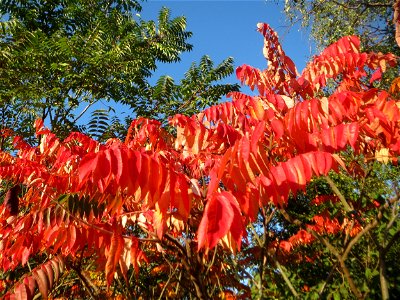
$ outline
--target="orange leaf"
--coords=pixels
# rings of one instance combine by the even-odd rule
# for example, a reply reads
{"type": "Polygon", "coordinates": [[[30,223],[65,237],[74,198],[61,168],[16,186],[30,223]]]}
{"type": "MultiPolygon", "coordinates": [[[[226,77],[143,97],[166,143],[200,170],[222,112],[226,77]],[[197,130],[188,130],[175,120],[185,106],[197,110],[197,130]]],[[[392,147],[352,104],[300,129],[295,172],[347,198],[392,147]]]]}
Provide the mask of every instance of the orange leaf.
{"type": "Polygon", "coordinates": [[[389,89],[389,93],[391,94],[395,94],[400,92],[400,77],[398,77],[393,80],[389,89]]]}
{"type": "Polygon", "coordinates": [[[105,268],[107,282],[108,286],[110,286],[113,280],[114,275],[116,267],[119,261],[124,248],[124,240],[121,234],[114,231],[114,232],[111,238],[111,243],[110,248],[107,255],[107,260],[105,268]]]}

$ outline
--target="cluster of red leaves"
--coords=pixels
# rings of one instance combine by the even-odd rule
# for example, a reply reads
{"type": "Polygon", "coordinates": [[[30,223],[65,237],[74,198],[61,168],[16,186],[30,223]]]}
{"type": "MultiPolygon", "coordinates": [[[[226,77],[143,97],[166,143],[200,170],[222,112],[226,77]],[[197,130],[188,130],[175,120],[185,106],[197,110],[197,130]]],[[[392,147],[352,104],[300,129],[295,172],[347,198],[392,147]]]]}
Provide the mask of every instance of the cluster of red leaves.
{"type": "MultiPolygon", "coordinates": [[[[280,45],[275,32],[267,24],[259,24],[258,28],[265,38],[264,54],[270,64],[264,72],[249,66],[238,67],[237,73],[239,80],[260,92],[260,96],[250,96],[235,92],[231,94],[232,101],[213,106],[194,116],[176,115],[170,119],[170,125],[176,128],[176,137],[162,130],[158,122],[140,118],[132,123],[125,142],[114,139],[102,144],[80,133],[73,133],[62,141],[44,127],[42,121],[37,121],[36,130],[40,145],[32,147],[19,138],[15,138],[16,156],[1,152],[0,177],[24,186],[26,191],[19,201],[19,214],[3,205],[0,214],[0,269],[9,270],[25,264],[32,255],[42,253],[66,256],[83,252],[88,256],[96,254],[99,266],[105,270],[107,280],[110,285],[118,267],[124,276],[131,265],[139,273],[139,264],[147,259],[141,250],[141,240],[130,233],[129,227],[139,225],[149,238],[162,239],[168,233],[179,237],[191,225],[198,251],[211,249],[222,241],[233,251],[240,250],[241,241],[246,234],[246,225],[255,220],[260,206],[272,204],[278,207],[286,206],[290,194],[303,190],[314,176],[321,176],[346,167],[338,154],[349,146],[355,153],[374,158],[384,150],[388,160],[395,161],[400,151],[400,114],[398,102],[387,92],[365,85],[378,79],[387,66],[393,66],[397,59],[392,55],[360,52],[358,37],[352,36],[343,38],[316,57],[299,76],[291,59],[286,56],[280,45]],[[329,80],[336,80],[340,74],[339,88],[328,97],[318,96],[329,80]]],[[[313,217],[312,231],[323,234],[333,234],[346,229],[336,220],[331,220],[326,213],[313,217]]],[[[302,230],[288,240],[279,245],[288,252],[299,243],[310,243],[313,239],[308,231],[302,230]]],[[[24,293],[30,285],[21,282],[15,292],[24,293]]],[[[39,290],[45,295],[51,286],[39,290]]]]}

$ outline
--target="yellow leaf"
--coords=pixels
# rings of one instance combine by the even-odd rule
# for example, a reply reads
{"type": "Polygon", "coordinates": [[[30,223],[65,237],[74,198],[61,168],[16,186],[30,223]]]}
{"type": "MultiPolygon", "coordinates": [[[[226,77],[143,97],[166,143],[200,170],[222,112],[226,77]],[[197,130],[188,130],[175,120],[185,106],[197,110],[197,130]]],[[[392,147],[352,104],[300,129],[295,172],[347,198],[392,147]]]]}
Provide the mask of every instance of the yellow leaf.
{"type": "Polygon", "coordinates": [[[280,95],[289,109],[293,107],[295,105],[295,101],[294,99],[284,95],[280,95]]]}
{"type": "Polygon", "coordinates": [[[382,162],[386,164],[389,162],[389,157],[390,159],[389,153],[389,149],[387,148],[381,148],[380,150],[375,153],[375,159],[376,157],[377,161],[382,162]]]}

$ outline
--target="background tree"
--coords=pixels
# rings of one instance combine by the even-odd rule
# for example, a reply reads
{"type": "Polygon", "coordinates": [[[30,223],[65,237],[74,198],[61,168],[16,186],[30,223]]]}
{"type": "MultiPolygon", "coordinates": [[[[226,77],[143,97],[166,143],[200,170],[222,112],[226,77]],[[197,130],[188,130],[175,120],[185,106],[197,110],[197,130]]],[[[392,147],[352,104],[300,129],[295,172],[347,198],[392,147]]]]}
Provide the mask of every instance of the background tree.
{"type": "MultiPolygon", "coordinates": [[[[133,114],[139,114],[150,111],[152,117],[167,113],[170,105],[166,103],[154,104],[166,98],[161,94],[162,88],[152,88],[148,81],[158,62],[170,63],[179,61],[181,53],[192,49],[192,45],[188,43],[191,33],[186,30],[186,18],[180,17],[171,19],[169,10],[163,7],[156,21],[144,21],[139,14],[141,7],[139,1],[124,0],[108,1],[1,1],[0,8],[1,21],[0,50],[0,63],[2,128],[11,127],[17,132],[26,136],[33,136],[32,121],[39,117],[43,119],[60,135],[65,135],[72,130],[83,129],[78,127],[77,122],[91,106],[100,101],[114,101],[126,104],[133,114]]],[[[200,97],[194,101],[210,104],[218,101],[222,93],[238,87],[226,84],[221,90],[215,89],[204,98],[200,97]]],[[[214,78],[201,81],[201,87],[228,75],[232,70],[232,59],[222,63],[226,69],[214,72],[214,78]]],[[[183,103],[192,99],[181,99],[183,103]]],[[[102,132],[94,132],[98,137],[102,132]]],[[[180,112],[185,113],[184,106],[180,112]]],[[[180,101],[175,96],[175,102],[180,101]]]]}
{"type": "Polygon", "coordinates": [[[320,48],[324,48],[344,36],[351,35],[358,35],[361,39],[364,50],[371,51],[399,54],[399,50],[395,40],[395,28],[393,20],[394,12],[394,1],[375,0],[371,1],[357,0],[346,1],[342,0],[332,1],[324,1],[320,0],[306,1],[289,0],[285,2],[285,12],[292,23],[300,22],[303,27],[311,26],[311,33],[320,48]]]}

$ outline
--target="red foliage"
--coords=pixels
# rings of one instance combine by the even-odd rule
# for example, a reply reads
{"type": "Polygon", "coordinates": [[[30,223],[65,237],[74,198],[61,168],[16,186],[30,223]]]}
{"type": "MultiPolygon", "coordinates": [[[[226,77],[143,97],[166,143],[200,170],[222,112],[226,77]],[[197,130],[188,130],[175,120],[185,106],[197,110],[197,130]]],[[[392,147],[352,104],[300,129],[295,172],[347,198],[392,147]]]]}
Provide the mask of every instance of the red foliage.
{"type": "MultiPolygon", "coordinates": [[[[37,285],[44,298],[59,275],[61,258],[82,253],[87,256],[97,254],[99,267],[104,270],[110,285],[119,266],[124,277],[131,264],[138,275],[139,264],[147,259],[141,251],[143,242],[129,231],[130,226],[137,225],[151,238],[163,239],[166,233],[181,237],[190,224],[199,251],[207,251],[220,243],[234,251],[240,248],[242,239],[246,234],[245,225],[255,220],[260,207],[272,203],[278,207],[285,207],[290,194],[303,190],[313,177],[326,175],[331,171],[339,171],[344,165],[338,154],[348,147],[373,159],[380,150],[387,149],[388,160],[395,160],[400,150],[399,124],[400,120],[399,104],[388,92],[369,87],[368,82],[378,80],[387,65],[394,66],[396,58],[390,54],[360,53],[358,38],[353,36],[343,38],[322,52],[299,75],[291,59],[285,55],[273,30],[267,24],[259,24],[258,28],[265,38],[264,54],[269,64],[264,72],[246,65],[237,69],[238,80],[260,91],[260,96],[250,96],[235,92],[231,94],[232,102],[219,104],[191,117],[177,115],[170,119],[170,125],[176,128],[176,138],[163,130],[158,122],[141,118],[132,122],[124,142],[115,139],[102,144],[80,133],[73,133],[62,142],[38,120],[35,125],[40,145],[32,147],[16,136],[13,144],[19,153],[15,156],[2,152],[0,156],[0,177],[25,186],[27,191],[19,201],[20,213],[12,219],[7,219],[11,210],[15,214],[15,197],[3,203],[1,215],[0,268],[5,271],[24,265],[31,256],[44,253],[54,258],[35,270],[14,287],[14,293],[30,299],[37,285]],[[319,97],[319,93],[326,85],[328,80],[337,79],[340,74],[341,78],[337,89],[328,97],[319,97]]],[[[342,230],[353,230],[324,213],[313,217],[313,223],[286,241],[281,241],[279,247],[289,252],[298,244],[310,243],[315,239],[309,231],[321,234],[334,234],[342,230]]],[[[314,204],[338,200],[319,197],[314,204]]]]}

